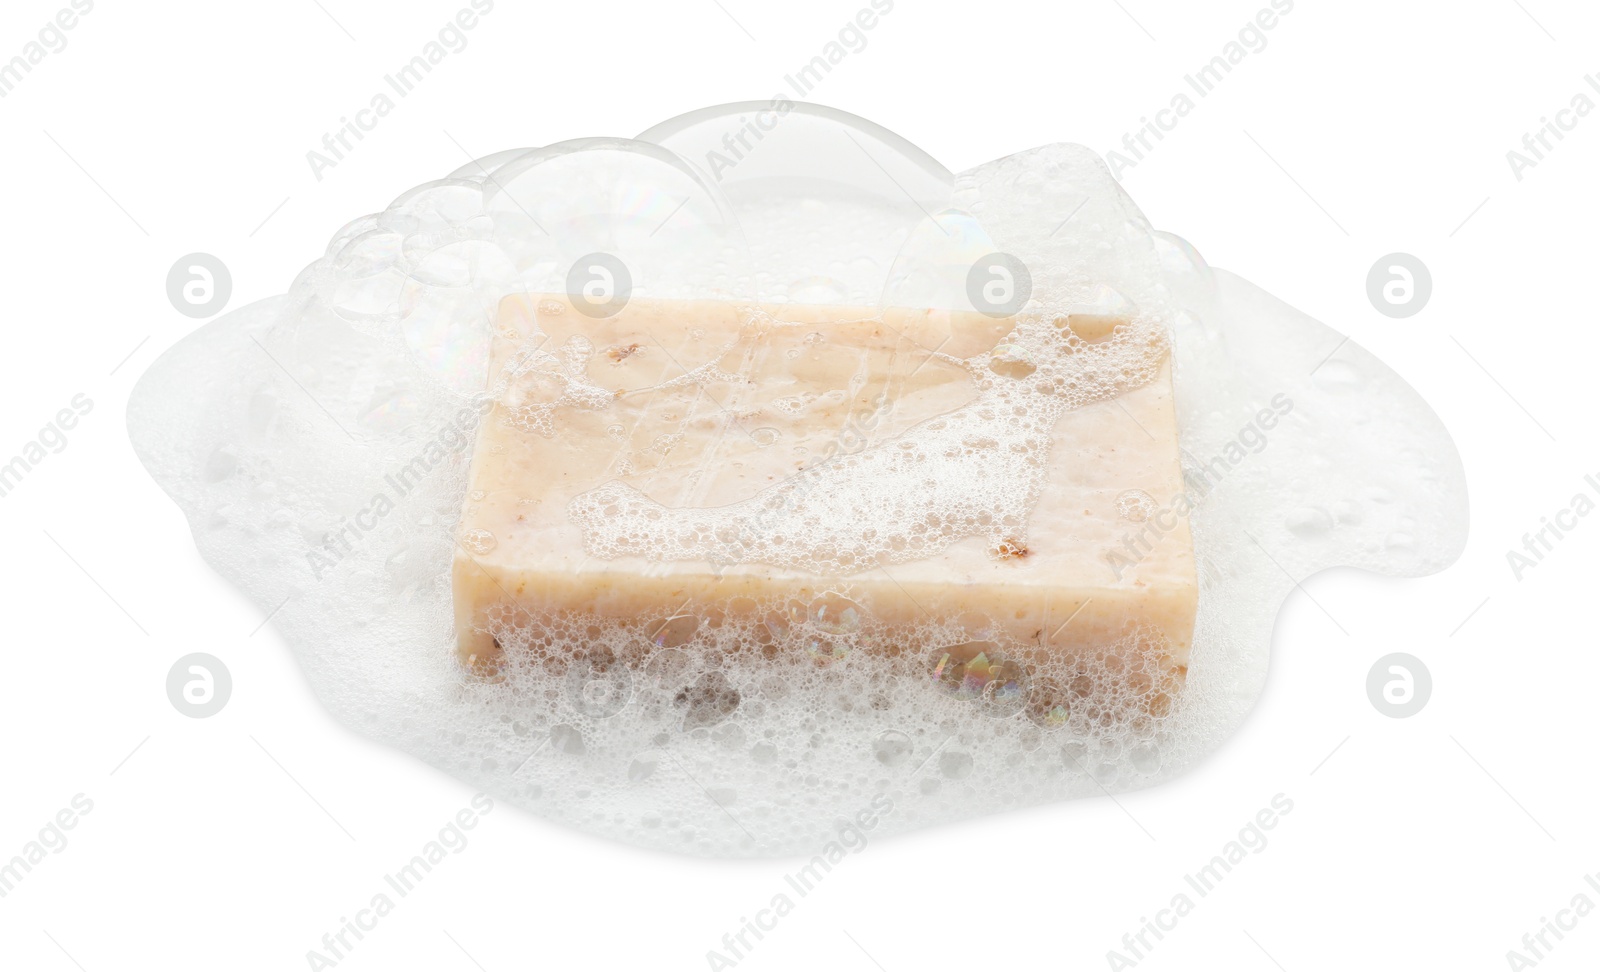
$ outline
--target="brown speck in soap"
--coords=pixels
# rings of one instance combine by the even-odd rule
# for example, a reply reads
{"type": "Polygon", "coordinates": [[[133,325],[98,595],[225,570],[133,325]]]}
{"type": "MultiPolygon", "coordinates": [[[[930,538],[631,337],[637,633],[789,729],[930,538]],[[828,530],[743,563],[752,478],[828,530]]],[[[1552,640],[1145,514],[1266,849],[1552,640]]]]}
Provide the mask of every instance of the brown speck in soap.
{"type": "Polygon", "coordinates": [[[991,556],[1001,560],[1023,559],[1030,555],[1030,551],[1026,544],[1018,539],[1006,538],[998,543],[990,549],[991,556]]]}
{"type": "Polygon", "coordinates": [[[619,364],[624,360],[640,351],[641,345],[636,342],[625,347],[621,346],[615,346],[607,350],[607,354],[613,362],[619,364]]]}

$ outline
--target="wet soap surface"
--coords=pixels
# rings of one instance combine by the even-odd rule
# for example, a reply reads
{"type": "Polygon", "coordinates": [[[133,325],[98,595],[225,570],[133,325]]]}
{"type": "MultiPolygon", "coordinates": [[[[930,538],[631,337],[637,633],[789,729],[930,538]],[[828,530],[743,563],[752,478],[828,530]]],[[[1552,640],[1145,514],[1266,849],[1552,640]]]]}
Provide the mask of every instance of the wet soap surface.
{"type": "MultiPolygon", "coordinates": [[[[1459,459],[1438,419],[1397,375],[1352,343],[1235,276],[1209,267],[1177,237],[1155,232],[1088,150],[1048,145],[950,177],[874,130],[852,130],[918,199],[910,206],[836,129],[857,124],[846,116],[798,113],[784,122],[785,138],[822,139],[846,145],[830,178],[793,183],[737,175],[718,188],[661,150],[692,158],[695,128],[660,126],[648,152],[622,140],[554,147],[469,170],[406,193],[387,211],[342,229],[289,293],[220,318],[168,351],[138,384],[129,407],[130,434],[145,465],[188,515],[197,547],[274,618],[323,704],[354,729],[412,753],[521,807],[567,825],[645,845],[715,855],[785,854],[812,850],[866,806],[888,806],[881,832],[899,831],[1044,802],[1154,785],[1190,768],[1225,741],[1261,692],[1272,626],[1283,597],[1312,572],[1344,563],[1395,575],[1424,574],[1447,566],[1461,549],[1467,512],[1459,459]],[[634,273],[636,299],[892,308],[963,308],[963,278],[975,255],[1014,253],[1033,272],[1031,300],[1016,315],[1036,339],[1072,315],[1126,320],[1124,339],[1153,338],[1163,348],[1154,373],[1129,382],[1070,354],[1082,397],[1047,423],[1046,410],[979,417],[997,440],[1021,426],[1099,423],[1094,442],[1128,441],[1124,409],[1162,385],[1170,368],[1179,465],[1172,496],[1079,451],[1083,470],[1052,469],[1035,495],[1022,462],[1002,485],[1017,489],[1032,550],[1044,502],[1058,481],[1115,501],[1123,530],[1073,537],[1108,577],[1141,543],[1174,535],[1159,524],[1182,523],[1191,532],[1198,597],[1185,677],[1176,684],[1160,661],[1160,633],[1138,626],[1090,637],[1068,656],[1012,627],[1001,610],[874,612],[872,591],[822,582],[805,591],[703,597],[696,612],[506,612],[496,622],[519,650],[489,678],[461,663],[457,654],[452,569],[473,527],[469,474],[495,410],[517,400],[513,386],[490,383],[496,314],[506,298],[562,292],[566,269],[601,247],[620,253],[634,273]]],[[[605,570],[687,571],[719,550],[698,548],[685,558],[608,528],[604,515],[586,524],[578,495],[641,503],[649,511],[716,509],[760,494],[754,482],[670,477],[673,451],[655,454],[629,435],[634,472],[578,489],[548,515],[575,550],[605,570]]],[[[938,557],[970,553],[974,571],[1017,568],[991,556],[983,530],[923,557],[860,549],[910,588],[938,557]]],[[[781,569],[785,576],[843,576],[835,549],[784,562],[783,556],[723,558],[725,577],[781,569]]],[[[997,325],[949,329],[917,344],[961,361],[995,348],[997,325]]],[[[781,425],[697,412],[705,422],[726,421],[749,457],[781,442],[781,425]],[[750,438],[761,428],[780,428],[780,439],[760,448],[750,438]]],[[[616,382],[652,358],[605,356],[627,344],[589,339],[616,382]]],[[[944,405],[892,412],[886,432],[928,421],[944,405]]],[[[931,382],[960,370],[938,358],[914,377],[931,382]]],[[[543,441],[535,413],[519,433],[543,441]]]]}
{"type": "MultiPolygon", "coordinates": [[[[583,611],[608,619],[645,613],[659,621],[726,609],[730,599],[811,598],[824,591],[894,627],[925,617],[978,617],[974,640],[996,630],[1064,653],[1113,640],[1130,624],[1154,627],[1162,668],[1181,670],[1187,661],[1197,591],[1187,523],[1177,518],[1123,566],[1097,555],[1154,510],[1150,497],[1181,490],[1169,361],[1164,348],[1144,349],[1148,374],[1112,398],[1064,411],[1043,408],[1030,426],[1016,413],[1053,389],[1049,353],[1139,362],[1116,343],[1099,348],[1063,333],[1023,354],[1016,322],[974,314],[944,315],[939,326],[990,340],[968,360],[929,350],[914,338],[927,314],[889,310],[642,300],[601,323],[585,317],[561,299],[511,297],[501,307],[489,382],[504,389],[479,432],[453,571],[456,620],[464,659],[497,656],[495,641],[525,641],[488,616],[508,606],[583,611]]],[[[919,647],[897,640],[879,650],[901,652],[919,647]]]]}

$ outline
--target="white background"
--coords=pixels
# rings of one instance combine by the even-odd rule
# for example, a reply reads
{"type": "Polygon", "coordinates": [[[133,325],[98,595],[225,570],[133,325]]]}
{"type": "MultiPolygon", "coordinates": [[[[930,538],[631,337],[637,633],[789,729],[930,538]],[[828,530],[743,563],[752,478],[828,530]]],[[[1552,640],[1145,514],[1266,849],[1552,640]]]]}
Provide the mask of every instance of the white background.
{"type": "MultiPolygon", "coordinates": [[[[1465,557],[1445,574],[1413,582],[1328,572],[1306,586],[1347,632],[1298,592],[1280,614],[1265,695],[1233,740],[1176,783],[1119,798],[1046,806],[874,843],[839,868],[740,964],[739,969],[1094,969],[1278,792],[1294,801],[1265,850],[1244,862],[1137,966],[1148,970],[1507,969],[1507,951],[1568,903],[1600,865],[1595,819],[1596,561],[1600,517],[1591,517],[1518,583],[1505,555],[1600,473],[1594,423],[1599,111],[1517,181],[1505,155],[1600,73],[1600,10],[1574,0],[1298,1],[1274,31],[1123,183],[1155,224],[1368,347],[1416,386],[1452,429],[1468,470],[1474,524],[1465,557]],[[1422,314],[1398,322],[1375,313],[1364,292],[1368,268],[1390,251],[1415,253],[1433,270],[1434,297],[1422,314]],[[1419,655],[1434,673],[1433,700],[1413,719],[1386,719],[1367,701],[1366,670],[1392,650],[1419,655]]],[[[122,422],[127,390],[155,357],[198,325],[168,304],[163,281],[181,254],[209,251],[233,270],[233,307],[281,292],[340,225],[481,154],[588,135],[630,135],[694,107],[770,96],[862,7],[865,0],[525,3],[503,0],[452,56],[319,183],[304,157],[463,6],[463,2],[100,3],[0,104],[0,301],[0,461],[8,460],[80,391],[95,409],[0,505],[5,637],[0,683],[0,861],[11,857],[80,792],[94,802],[69,839],[0,901],[0,967],[19,970],[292,969],[472,797],[464,784],[340,727],[320,708],[271,625],[199,559],[181,514],[136,463],[122,422]],[[168,667],[192,650],[218,654],[233,671],[234,697],[221,715],[198,721],[176,713],[163,688],[168,667]]],[[[1107,152],[1229,42],[1266,1],[900,2],[810,98],[877,120],[957,170],[1040,143],[1071,140],[1107,152]]],[[[503,805],[339,969],[707,968],[705,953],[778,892],[797,861],[690,860],[598,841],[503,805]]],[[[0,62],[18,53],[66,0],[9,0],[0,13],[0,62]]],[[[1539,969],[1593,969],[1600,957],[1600,912],[1581,920],[1539,969]]]]}

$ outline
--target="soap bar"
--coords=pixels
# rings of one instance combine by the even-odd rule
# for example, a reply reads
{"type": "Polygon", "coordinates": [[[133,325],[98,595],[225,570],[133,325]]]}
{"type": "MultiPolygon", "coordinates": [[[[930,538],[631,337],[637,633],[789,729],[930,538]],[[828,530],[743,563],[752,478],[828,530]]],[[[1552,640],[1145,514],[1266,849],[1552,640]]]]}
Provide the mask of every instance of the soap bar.
{"type": "MultiPolygon", "coordinates": [[[[974,639],[1038,645],[1060,654],[1094,650],[1142,629],[1163,671],[1181,677],[1187,665],[1198,597],[1189,524],[1170,508],[1183,489],[1169,355],[1163,346],[1144,383],[1057,412],[1031,405],[1021,389],[1039,362],[1017,338],[1017,321],[970,312],[634,299],[611,318],[587,317],[564,295],[517,295],[500,302],[491,343],[488,384],[495,400],[478,431],[452,571],[458,650],[468,668],[492,671],[504,649],[495,632],[515,616],[651,619],[660,628],[677,616],[787,598],[801,605],[838,592],[892,630],[931,618],[972,619],[974,639]]],[[[1055,322],[1084,355],[1110,340],[1118,321],[1089,313],[1055,322]]],[[[937,649],[886,638],[877,651],[937,649]]]]}

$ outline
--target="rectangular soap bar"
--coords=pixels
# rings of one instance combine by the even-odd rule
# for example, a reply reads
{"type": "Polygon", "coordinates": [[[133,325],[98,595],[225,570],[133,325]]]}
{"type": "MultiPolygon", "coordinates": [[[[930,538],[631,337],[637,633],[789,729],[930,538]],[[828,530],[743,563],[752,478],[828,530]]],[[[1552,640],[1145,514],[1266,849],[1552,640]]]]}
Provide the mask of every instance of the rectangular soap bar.
{"type": "MultiPolygon", "coordinates": [[[[491,615],[521,608],[540,613],[578,612],[603,618],[672,618],[688,605],[852,589],[887,624],[980,614],[1010,637],[1067,654],[1114,642],[1134,624],[1159,632],[1160,669],[1180,677],[1188,664],[1198,585],[1188,523],[1165,509],[1183,490],[1170,364],[1164,351],[1156,380],[1062,413],[1052,428],[1043,480],[1022,530],[997,523],[989,536],[966,536],[923,558],[841,565],[828,572],[729,556],[714,536],[675,559],[616,540],[598,555],[574,511],[574,499],[598,496],[600,518],[625,494],[659,506],[659,516],[729,509],[778,484],[797,482],[802,504],[808,467],[894,446],[901,433],[976,400],[974,374],[959,360],[989,351],[1005,340],[1015,322],[967,312],[634,299],[610,319],[585,316],[562,295],[506,297],[498,309],[488,371],[499,402],[485,417],[475,448],[452,576],[459,653],[469,667],[493,666],[501,650],[492,633],[491,615]],[[1160,529],[1144,521],[1161,508],[1160,529]]],[[[1116,320],[1086,316],[1065,322],[1086,342],[1106,339],[1116,320]]],[[[781,511],[737,521],[767,539],[793,527],[781,511]]]]}

